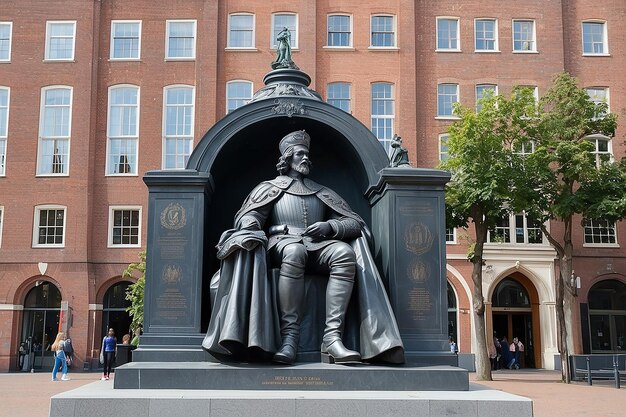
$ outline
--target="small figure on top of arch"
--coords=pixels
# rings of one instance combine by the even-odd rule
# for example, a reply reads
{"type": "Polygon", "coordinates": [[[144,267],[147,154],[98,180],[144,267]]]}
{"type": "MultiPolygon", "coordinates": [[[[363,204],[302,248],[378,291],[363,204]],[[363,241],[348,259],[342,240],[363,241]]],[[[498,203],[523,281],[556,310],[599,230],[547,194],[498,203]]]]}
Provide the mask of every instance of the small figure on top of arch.
{"type": "Polygon", "coordinates": [[[292,69],[299,70],[299,67],[293,62],[291,52],[291,35],[289,29],[285,26],[279,33],[276,39],[278,43],[277,48],[277,57],[271,64],[272,69],[277,69],[288,68],[292,69]]]}

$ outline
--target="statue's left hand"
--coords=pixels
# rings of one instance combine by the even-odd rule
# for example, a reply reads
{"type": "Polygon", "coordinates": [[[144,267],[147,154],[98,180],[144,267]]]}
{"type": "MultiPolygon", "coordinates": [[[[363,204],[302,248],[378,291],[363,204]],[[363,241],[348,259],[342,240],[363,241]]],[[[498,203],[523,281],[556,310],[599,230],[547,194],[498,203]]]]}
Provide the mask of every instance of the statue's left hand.
{"type": "Polygon", "coordinates": [[[306,236],[321,238],[326,238],[330,237],[333,233],[333,229],[328,222],[317,222],[307,228],[302,235],[306,236]]]}

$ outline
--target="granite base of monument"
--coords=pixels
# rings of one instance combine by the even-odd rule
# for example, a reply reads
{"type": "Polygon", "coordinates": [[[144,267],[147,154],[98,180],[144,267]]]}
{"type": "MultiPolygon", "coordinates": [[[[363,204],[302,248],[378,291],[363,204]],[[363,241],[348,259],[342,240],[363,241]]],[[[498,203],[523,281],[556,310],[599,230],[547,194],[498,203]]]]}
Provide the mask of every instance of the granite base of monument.
{"type": "Polygon", "coordinates": [[[468,373],[465,369],[449,366],[381,366],[358,364],[349,366],[319,363],[305,363],[294,366],[285,366],[265,364],[237,364],[198,362],[179,363],[169,363],[133,362],[116,368],[115,389],[122,389],[243,390],[301,390],[324,391],[467,391],[469,387],[468,373]]]}
{"type": "Polygon", "coordinates": [[[288,391],[198,390],[168,390],[160,389],[122,390],[113,388],[113,381],[99,381],[52,397],[49,417],[109,417],[114,415],[140,417],[169,417],[174,416],[197,417],[239,417],[243,416],[266,417],[304,417],[317,416],[370,417],[380,416],[393,417],[442,417],[453,416],[476,417],[499,417],[504,413],[509,417],[533,417],[532,401],[526,398],[491,389],[472,383],[467,391],[288,391]]]}

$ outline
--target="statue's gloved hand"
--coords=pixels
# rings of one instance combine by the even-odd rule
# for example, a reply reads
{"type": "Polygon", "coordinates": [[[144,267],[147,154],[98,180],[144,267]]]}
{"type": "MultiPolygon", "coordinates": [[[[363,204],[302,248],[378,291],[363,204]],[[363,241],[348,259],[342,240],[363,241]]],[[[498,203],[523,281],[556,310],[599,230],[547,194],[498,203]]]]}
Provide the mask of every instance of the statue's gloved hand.
{"type": "Polygon", "coordinates": [[[327,238],[332,237],[333,233],[333,229],[328,222],[317,222],[312,225],[306,228],[303,234],[304,236],[308,236],[316,238],[327,238]]]}

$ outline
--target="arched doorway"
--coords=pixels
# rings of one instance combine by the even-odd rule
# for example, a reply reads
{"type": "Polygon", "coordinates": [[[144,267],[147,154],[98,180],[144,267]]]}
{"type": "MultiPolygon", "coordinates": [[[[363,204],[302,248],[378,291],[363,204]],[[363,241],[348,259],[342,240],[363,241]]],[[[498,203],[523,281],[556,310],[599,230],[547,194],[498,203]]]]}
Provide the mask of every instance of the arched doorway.
{"type": "Polygon", "coordinates": [[[124,334],[130,334],[132,329],[130,329],[132,319],[126,309],[132,303],[126,299],[126,292],[128,287],[133,282],[126,281],[122,281],[116,283],[109,288],[104,295],[103,302],[103,311],[101,333],[101,340],[105,335],[109,328],[113,328],[120,344],[124,334]]]}
{"type": "Polygon", "coordinates": [[[520,276],[509,276],[500,281],[493,291],[492,298],[492,314],[493,330],[499,339],[505,336],[510,344],[515,336],[524,344],[524,353],[520,359],[522,367],[532,368],[541,366],[539,340],[538,321],[538,296],[529,279],[520,274],[516,274],[520,276]]]}
{"type": "Polygon", "coordinates": [[[37,281],[36,285],[27,294],[25,298],[21,334],[21,341],[27,354],[20,358],[19,369],[24,370],[51,370],[54,363],[54,353],[48,349],[54,341],[59,330],[59,322],[61,307],[61,293],[55,285],[46,281],[37,281]]]}
{"type": "Polygon", "coordinates": [[[588,297],[591,353],[623,353],[626,349],[626,284],[613,279],[609,279],[597,283],[590,289],[588,297]]]}

